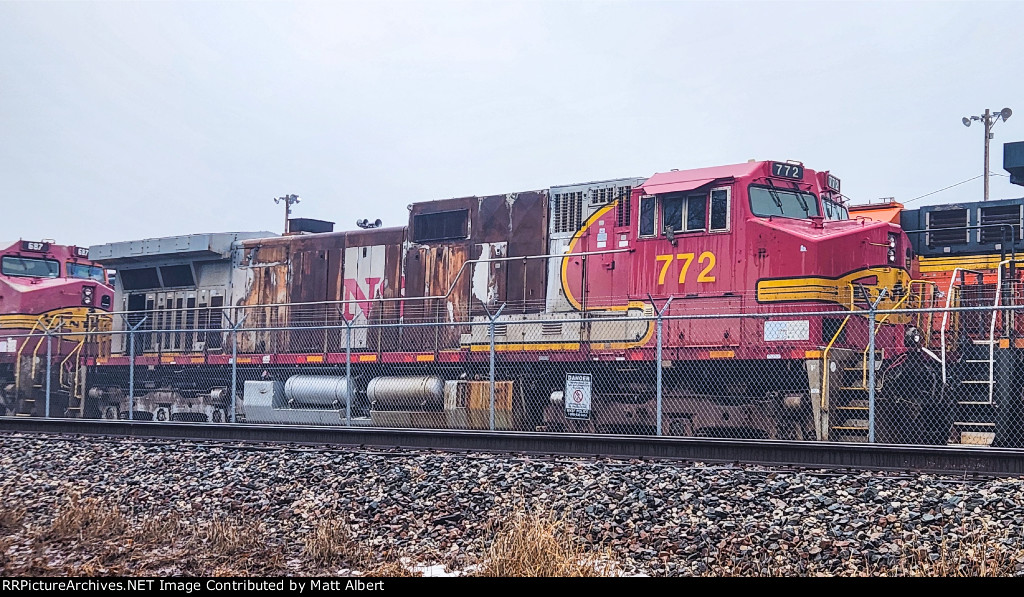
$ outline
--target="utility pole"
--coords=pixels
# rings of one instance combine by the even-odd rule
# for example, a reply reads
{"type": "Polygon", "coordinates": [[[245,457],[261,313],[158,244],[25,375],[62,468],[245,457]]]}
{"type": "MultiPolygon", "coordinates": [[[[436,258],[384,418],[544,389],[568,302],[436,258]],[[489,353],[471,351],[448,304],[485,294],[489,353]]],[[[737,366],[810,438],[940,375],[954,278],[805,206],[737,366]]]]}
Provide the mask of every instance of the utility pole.
{"type": "Polygon", "coordinates": [[[291,206],[300,202],[301,201],[300,197],[294,194],[291,194],[275,198],[274,202],[279,204],[283,202],[285,205],[285,217],[284,234],[289,233],[289,222],[291,210],[291,206]]]}
{"type": "Polygon", "coordinates": [[[984,200],[989,201],[989,187],[990,141],[992,137],[991,129],[992,125],[990,109],[986,109],[983,116],[985,125],[984,146],[984,200]]]}
{"type": "Polygon", "coordinates": [[[992,128],[997,121],[1001,119],[1005,122],[1012,114],[1011,108],[1005,108],[998,112],[992,113],[990,109],[986,109],[983,115],[966,117],[962,118],[962,123],[968,128],[973,120],[983,121],[984,127],[984,199],[986,202],[989,198],[989,174],[990,152],[990,141],[993,137],[992,128]]]}

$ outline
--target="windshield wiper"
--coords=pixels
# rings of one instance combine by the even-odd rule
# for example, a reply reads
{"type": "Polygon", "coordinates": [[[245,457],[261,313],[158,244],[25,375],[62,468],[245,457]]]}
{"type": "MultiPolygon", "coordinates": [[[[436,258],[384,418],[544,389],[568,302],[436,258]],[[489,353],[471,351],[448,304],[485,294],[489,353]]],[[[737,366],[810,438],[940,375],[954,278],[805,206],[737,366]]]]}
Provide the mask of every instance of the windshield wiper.
{"type": "Polygon", "coordinates": [[[779,196],[777,191],[773,184],[772,179],[767,180],[769,194],[775,204],[780,210],[780,214],[784,216],[785,212],[781,199],[779,196]]]}
{"type": "Polygon", "coordinates": [[[800,204],[806,215],[809,217],[809,207],[807,202],[803,197],[798,185],[794,181],[793,186],[793,193],[795,197],[800,204]]]}

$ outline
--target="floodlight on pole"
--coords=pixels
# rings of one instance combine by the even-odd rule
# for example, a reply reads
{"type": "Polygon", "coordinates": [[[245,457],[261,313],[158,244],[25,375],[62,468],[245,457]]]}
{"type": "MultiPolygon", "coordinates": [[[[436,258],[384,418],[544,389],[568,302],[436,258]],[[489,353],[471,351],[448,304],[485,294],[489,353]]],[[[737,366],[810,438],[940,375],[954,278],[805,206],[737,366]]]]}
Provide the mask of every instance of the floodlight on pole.
{"type": "Polygon", "coordinates": [[[286,235],[289,231],[289,222],[291,210],[291,206],[300,202],[301,200],[299,196],[294,194],[290,194],[280,197],[274,198],[274,202],[279,204],[283,202],[285,205],[285,221],[284,232],[286,235]]]}
{"type": "Polygon", "coordinates": [[[965,127],[970,127],[972,121],[982,121],[985,127],[984,134],[984,200],[989,200],[989,167],[990,141],[993,137],[991,130],[995,123],[1000,119],[1006,121],[1012,114],[1012,110],[1008,107],[994,113],[990,109],[986,109],[983,115],[977,116],[963,117],[962,122],[965,127]]]}

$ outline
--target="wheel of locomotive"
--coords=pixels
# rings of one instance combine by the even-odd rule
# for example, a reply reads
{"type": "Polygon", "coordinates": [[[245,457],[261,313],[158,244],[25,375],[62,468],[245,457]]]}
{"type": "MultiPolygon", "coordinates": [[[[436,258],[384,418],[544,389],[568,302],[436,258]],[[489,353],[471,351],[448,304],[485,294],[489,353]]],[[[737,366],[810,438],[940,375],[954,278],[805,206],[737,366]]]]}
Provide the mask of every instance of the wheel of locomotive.
{"type": "Polygon", "coordinates": [[[952,400],[947,389],[942,383],[939,368],[922,352],[913,352],[884,372],[883,387],[879,393],[875,420],[876,440],[880,443],[933,445],[944,445],[948,443],[952,420],[952,400]]]}

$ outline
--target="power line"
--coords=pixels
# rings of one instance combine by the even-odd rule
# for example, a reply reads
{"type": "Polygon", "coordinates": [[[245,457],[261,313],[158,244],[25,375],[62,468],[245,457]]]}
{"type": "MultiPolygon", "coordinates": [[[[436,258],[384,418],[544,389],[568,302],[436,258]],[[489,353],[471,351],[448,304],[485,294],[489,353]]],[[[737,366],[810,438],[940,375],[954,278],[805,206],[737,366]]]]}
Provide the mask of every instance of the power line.
{"type": "Polygon", "coordinates": [[[908,200],[903,202],[904,204],[944,191],[966,183],[975,180],[984,176],[984,174],[978,175],[951,185],[925,194],[908,200]]]}

